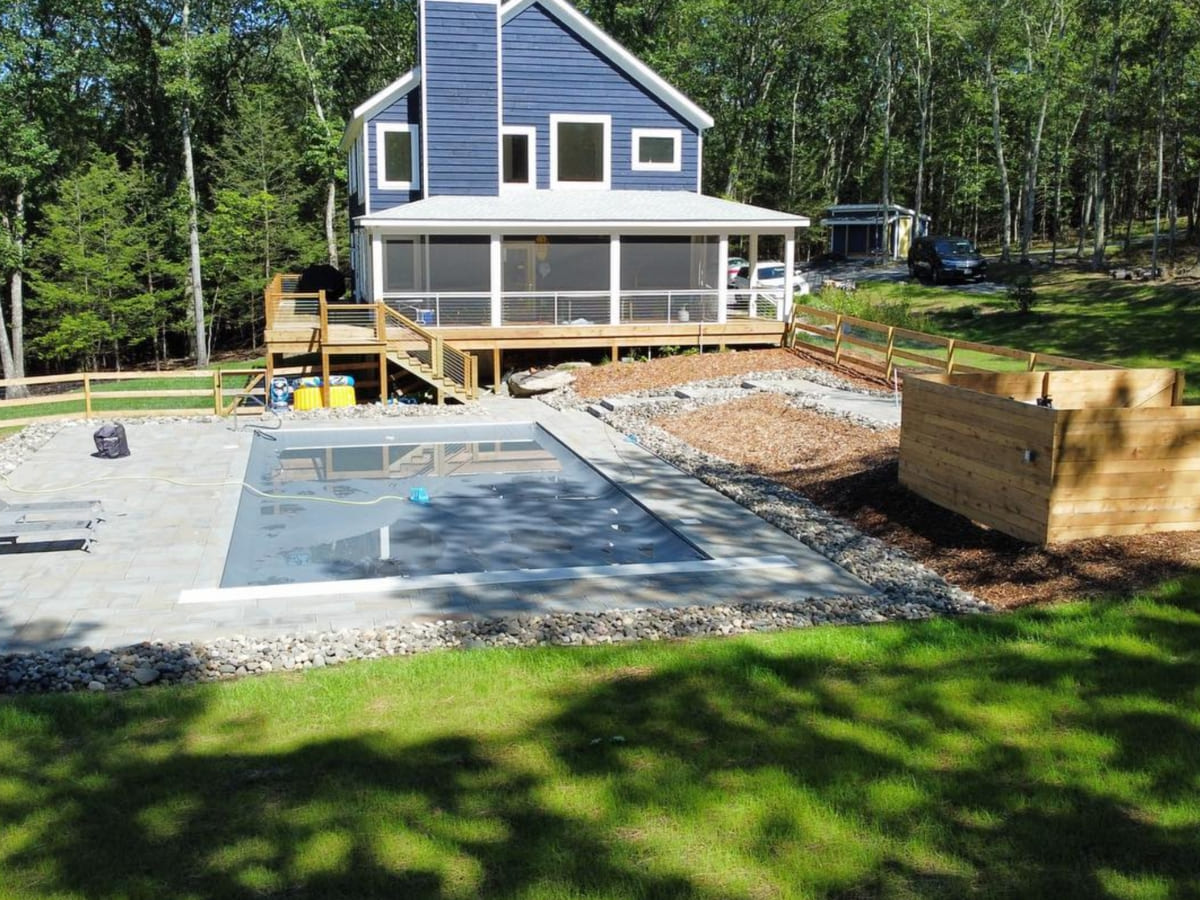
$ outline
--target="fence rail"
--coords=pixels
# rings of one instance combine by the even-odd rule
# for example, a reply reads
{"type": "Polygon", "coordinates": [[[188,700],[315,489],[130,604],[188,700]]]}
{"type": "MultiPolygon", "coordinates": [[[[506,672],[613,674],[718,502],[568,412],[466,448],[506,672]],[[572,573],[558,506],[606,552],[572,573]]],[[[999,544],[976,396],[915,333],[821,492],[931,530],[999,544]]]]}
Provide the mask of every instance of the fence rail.
{"type": "Polygon", "coordinates": [[[881,323],[796,303],[793,307],[784,336],[785,345],[794,348],[798,346],[830,359],[836,364],[848,362],[879,373],[890,379],[894,374],[906,371],[949,374],[990,372],[1000,370],[1035,371],[1041,368],[1092,370],[1116,369],[1121,367],[1091,361],[964,340],[881,323]]]}
{"type": "Polygon", "coordinates": [[[42,421],[119,416],[126,417],[155,416],[228,415],[249,397],[265,401],[265,370],[250,368],[156,372],[101,372],[29,377],[0,381],[4,399],[0,399],[0,426],[22,426],[42,421]],[[137,387],[147,381],[183,381],[197,383],[196,387],[137,387]],[[33,396],[10,397],[10,389],[16,387],[35,388],[33,396]],[[54,387],[51,393],[35,393],[38,387],[54,387]],[[152,401],[173,401],[164,405],[152,401]],[[176,403],[177,399],[194,402],[176,403]]]}

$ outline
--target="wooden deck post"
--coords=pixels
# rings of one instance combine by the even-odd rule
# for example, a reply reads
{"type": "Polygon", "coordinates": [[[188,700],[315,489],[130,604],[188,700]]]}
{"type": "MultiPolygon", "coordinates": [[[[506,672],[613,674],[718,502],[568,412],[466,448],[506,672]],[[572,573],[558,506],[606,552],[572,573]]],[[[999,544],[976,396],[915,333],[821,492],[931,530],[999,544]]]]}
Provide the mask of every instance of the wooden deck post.
{"type": "MultiPolygon", "coordinates": [[[[321,352],[321,381],[322,403],[325,408],[330,407],[330,356],[328,348],[323,345],[321,352]]],[[[321,307],[322,311],[322,318],[324,321],[324,315],[325,305],[322,291],[321,307]]]]}
{"type": "Polygon", "coordinates": [[[493,386],[493,394],[499,393],[501,382],[501,350],[499,346],[495,345],[492,350],[493,386]]]}
{"type": "Polygon", "coordinates": [[[379,384],[380,400],[381,404],[386,406],[388,401],[388,391],[387,366],[388,360],[385,348],[379,355],[379,384]]]}

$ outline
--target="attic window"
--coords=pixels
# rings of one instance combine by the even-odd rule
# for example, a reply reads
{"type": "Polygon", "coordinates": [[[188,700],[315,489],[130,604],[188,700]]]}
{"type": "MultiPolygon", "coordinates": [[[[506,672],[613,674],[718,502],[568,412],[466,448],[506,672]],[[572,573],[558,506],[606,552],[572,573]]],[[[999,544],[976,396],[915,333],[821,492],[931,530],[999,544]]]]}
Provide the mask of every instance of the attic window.
{"type": "Polygon", "coordinates": [[[681,156],[680,152],[681,132],[677,129],[636,129],[632,130],[632,169],[636,171],[681,171],[681,156]]]}
{"type": "Polygon", "coordinates": [[[384,190],[412,190],[419,188],[419,175],[418,126],[404,123],[377,123],[376,140],[378,187],[384,190]]]}
{"type": "Polygon", "coordinates": [[[504,186],[519,187],[535,187],[534,169],[536,134],[536,129],[532,126],[505,126],[502,133],[502,182],[504,186]]]}
{"type": "Polygon", "coordinates": [[[611,117],[592,115],[551,115],[550,127],[551,188],[608,188],[610,184],[611,117]]]}

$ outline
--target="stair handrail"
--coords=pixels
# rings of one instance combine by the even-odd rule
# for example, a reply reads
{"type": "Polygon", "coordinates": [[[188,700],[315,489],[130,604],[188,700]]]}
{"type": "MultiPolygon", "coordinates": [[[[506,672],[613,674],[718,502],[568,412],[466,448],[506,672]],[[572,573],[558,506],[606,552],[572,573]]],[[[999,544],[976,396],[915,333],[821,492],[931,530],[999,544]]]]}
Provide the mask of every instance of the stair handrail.
{"type": "MultiPolygon", "coordinates": [[[[425,349],[430,358],[430,366],[435,377],[448,379],[461,389],[468,399],[478,399],[478,370],[471,355],[464,352],[440,335],[423,327],[386,304],[381,304],[385,316],[405,330],[411,332],[425,343],[425,349]],[[454,361],[447,367],[447,357],[454,361]],[[461,378],[456,376],[456,372],[462,372],[461,378]]],[[[398,338],[389,336],[388,342],[398,341],[398,338]]]]}

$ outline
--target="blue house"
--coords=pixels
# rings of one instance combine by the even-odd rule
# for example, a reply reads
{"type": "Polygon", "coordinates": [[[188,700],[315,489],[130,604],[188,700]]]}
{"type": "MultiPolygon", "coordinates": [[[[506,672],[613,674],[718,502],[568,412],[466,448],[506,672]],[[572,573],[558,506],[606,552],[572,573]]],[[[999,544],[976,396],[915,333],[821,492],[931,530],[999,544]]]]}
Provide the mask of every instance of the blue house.
{"type": "Polygon", "coordinates": [[[792,290],[795,230],[810,224],[804,217],[702,195],[703,133],[714,124],[710,116],[563,0],[420,0],[419,65],[355,109],[342,144],[348,154],[353,290],[358,302],[381,305],[469,354],[491,351],[496,378],[504,348],[612,347],[624,346],[778,344],[792,290]],[[787,266],[784,291],[731,290],[727,265],[731,237],[757,257],[759,238],[767,238],[787,266]]]}

